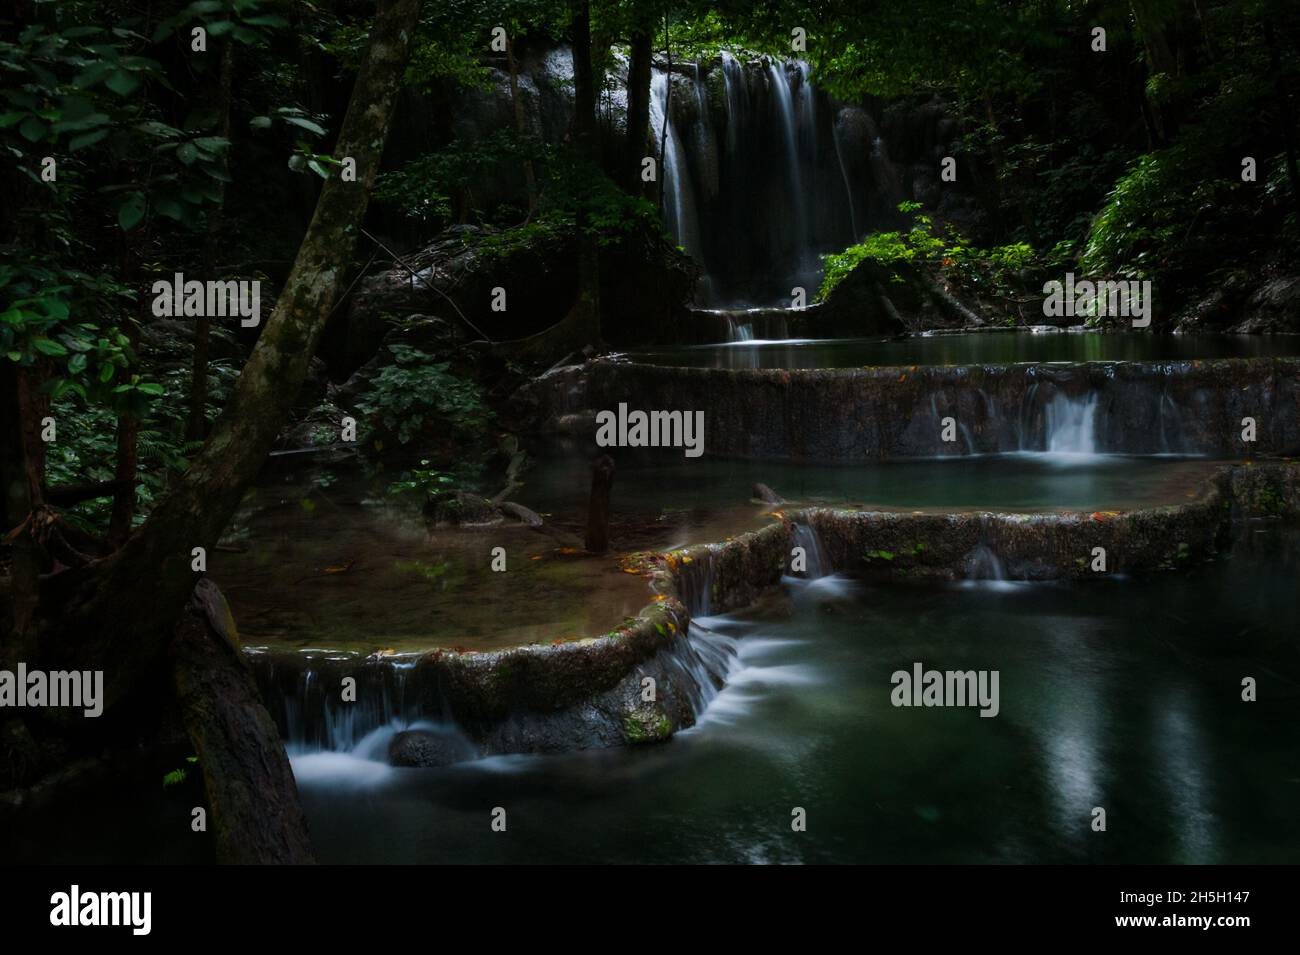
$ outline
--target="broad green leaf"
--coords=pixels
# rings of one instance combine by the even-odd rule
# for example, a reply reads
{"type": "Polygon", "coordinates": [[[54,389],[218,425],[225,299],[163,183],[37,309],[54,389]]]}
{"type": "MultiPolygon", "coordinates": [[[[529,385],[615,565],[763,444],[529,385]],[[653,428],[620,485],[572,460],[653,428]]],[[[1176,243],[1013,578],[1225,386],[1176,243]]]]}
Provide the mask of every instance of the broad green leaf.
{"type": "Polygon", "coordinates": [[[286,122],[307,130],[321,136],[326,135],[326,130],[317,124],[309,120],[296,116],[287,115],[282,118],[286,122]]]}
{"type": "Polygon", "coordinates": [[[118,218],[119,224],[123,231],[129,231],[137,225],[144,216],[147,208],[147,202],[145,196],[139,192],[133,192],[128,194],[118,210],[118,218]]]}
{"type": "Polygon", "coordinates": [[[70,152],[74,152],[95,144],[107,137],[109,130],[102,129],[78,136],[71,139],[68,146],[70,152]]]}
{"type": "Polygon", "coordinates": [[[38,117],[33,115],[29,115],[19,128],[19,132],[24,138],[33,143],[41,140],[45,135],[47,128],[46,124],[38,117]]]}
{"type": "Polygon", "coordinates": [[[111,90],[121,96],[126,97],[135,92],[141,85],[141,80],[134,72],[118,69],[111,73],[105,81],[105,85],[111,90]]]}
{"type": "Polygon", "coordinates": [[[62,356],[67,354],[67,350],[59,343],[53,340],[43,336],[38,336],[31,340],[32,345],[35,349],[43,354],[54,356],[62,356]]]}

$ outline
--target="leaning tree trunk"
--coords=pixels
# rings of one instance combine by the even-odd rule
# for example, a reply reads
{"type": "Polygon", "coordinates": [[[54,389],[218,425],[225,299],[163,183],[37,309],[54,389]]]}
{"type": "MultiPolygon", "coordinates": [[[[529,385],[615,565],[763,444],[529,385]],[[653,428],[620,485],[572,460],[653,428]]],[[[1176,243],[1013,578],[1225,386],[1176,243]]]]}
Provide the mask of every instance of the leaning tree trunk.
{"type": "Polygon", "coordinates": [[[44,663],[105,671],[105,709],[113,708],[162,657],[177,620],[202,573],[193,569],[195,547],[210,553],[268,453],[293,404],[328,317],[339,295],[376,175],[395,100],[401,85],[418,19],[420,0],[380,0],[367,52],[360,67],[334,155],[356,160],[356,182],[332,176],[324,183],[314,215],[286,283],[223,412],[190,468],[157,504],[146,523],[113,556],[48,578],[42,593],[44,663]]]}
{"type": "Polygon", "coordinates": [[[174,683],[183,720],[203,774],[217,863],[297,864],[315,862],[293,775],[275,724],[260,700],[255,682],[238,647],[234,626],[227,604],[215,585],[204,579],[196,588],[190,605],[177,625],[171,651],[174,683]]]}

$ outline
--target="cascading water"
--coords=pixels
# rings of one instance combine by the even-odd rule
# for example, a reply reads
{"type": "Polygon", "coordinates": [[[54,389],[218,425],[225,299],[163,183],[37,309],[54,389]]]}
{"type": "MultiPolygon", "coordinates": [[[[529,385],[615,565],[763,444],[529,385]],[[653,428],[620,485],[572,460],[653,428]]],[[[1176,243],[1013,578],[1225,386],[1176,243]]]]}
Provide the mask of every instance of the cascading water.
{"type": "Polygon", "coordinates": [[[672,79],[664,68],[655,69],[651,82],[651,117],[656,149],[661,141],[663,212],[666,226],[678,242],[703,268],[704,276],[697,297],[704,304],[790,306],[793,287],[803,287],[810,297],[820,279],[820,254],[841,249],[855,240],[859,225],[854,209],[867,203],[855,201],[856,179],[847,175],[837,148],[821,148],[834,138],[833,111],[811,83],[808,64],[759,60],[743,63],[727,52],[716,60],[673,65],[672,79]],[[838,195],[823,195],[819,183],[841,181],[850,195],[847,203],[838,195]]]}
{"type": "Polygon", "coordinates": [[[793,524],[793,538],[794,546],[802,549],[804,557],[804,568],[802,572],[796,572],[798,576],[813,580],[823,577],[828,573],[829,563],[825,556],[820,537],[812,527],[804,524],[793,524]]]}
{"type": "Polygon", "coordinates": [[[1055,390],[1052,386],[1041,387],[1036,381],[1025,392],[1016,424],[1020,453],[1049,455],[1064,462],[1095,460],[1098,456],[1097,412],[1099,397],[1095,392],[1073,397],[1055,390]],[[1051,395],[1044,401],[1044,394],[1051,395]]]}
{"type": "Polygon", "coordinates": [[[1045,409],[1047,453],[1061,456],[1096,457],[1096,412],[1098,399],[1095,394],[1080,398],[1070,398],[1057,393],[1045,409]]]}
{"type": "Polygon", "coordinates": [[[669,118],[665,127],[665,118],[669,111],[670,80],[667,72],[656,71],[652,76],[650,112],[652,130],[657,143],[662,142],[663,202],[666,225],[678,243],[688,254],[699,257],[700,251],[694,193],[690,178],[690,167],[684,155],[676,126],[669,118]]]}
{"type": "Polygon", "coordinates": [[[803,255],[806,251],[807,219],[806,197],[801,174],[800,136],[798,123],[796,119],[789,77],[785,68],[769,62],[768,71],[772,93],[777,103],[785,149],[786,171],[792,215],[792,237],[794,241],[794,252],[799,270],[804,267],[803,255]]]}

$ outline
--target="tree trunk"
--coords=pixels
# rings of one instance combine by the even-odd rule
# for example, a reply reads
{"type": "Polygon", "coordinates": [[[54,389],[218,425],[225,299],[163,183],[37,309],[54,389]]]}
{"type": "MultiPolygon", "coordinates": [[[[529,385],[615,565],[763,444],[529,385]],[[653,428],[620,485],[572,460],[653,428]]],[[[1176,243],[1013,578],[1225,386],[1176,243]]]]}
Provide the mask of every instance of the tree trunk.
{"type": "Polygon", "coordinates": [[[38,607],[39,587],[43,561],[39,547],[33,535],[32,516],[43,502],[44,464],[44,445],[40,437],[41,422],[49,407],[41,388],[38,368],[24,367],[0,355],[0,452],[0,479],[3,483],[3,525],[0,529],[0,538],[8,537],[11,548],[11,616],[0,622],[0,662],[6,670],[29,655],[32,647],[32,624],[38,607]]]}
{"type": "Polygon", "coordinates": [[[177,626],[171,650],[174,681],[182,717],[203,774],[210,825],[215,838],[217,862],[231,864],[301,864],[315,861],[298,797],[296,783],[276,726],[261,702],[257,688],[239,650],[226,602],[214,584],[204,579],[195,590],[194,597],[177,626]]]}
{"type": "MultiPolygon", "coordinates": [[[[625,189],[633,195],[646,195],[648,184],[641,181],[641,163],[646,154],[649,139],[651,70],[652,66],[652,28],[642,26],[632,34],[628,74],[628,92],[625,173],[625,189]]],[[[656,178],[662,177],[663,171],[658,170],[656,178]]]]}
{"type": "Polygon", "coordinates": [[[607,454],[601,454],[594,463],[593,467],[585,545],[586,550],[594,554],[603,554],[609,549],[609,512],[611,492],[615,468],[614,460],[607,454]]]}
{"type": "Polygon", "coordinates": [[[334,154],[356,159],[357,180],[349,183],[334,175],[324,182],[315,213],[276,305],[212,433],[184,476],[161,498],[147,522],[114,555],[83,568],[51,576],[42,591],[42,611],[49,631],[41,646],[46,664],[105,670],[105,708],[111,708],[130,692],[140,675],[161,658],[177,620],[200,575],[192,566],[194,547],[211,552],[261,466],[293,404],[328,317],[340,293],[376,174],[397,93],[401,86],[418,20],[420,0],[380,0],[366,55],[362,62],[334,154]]]}

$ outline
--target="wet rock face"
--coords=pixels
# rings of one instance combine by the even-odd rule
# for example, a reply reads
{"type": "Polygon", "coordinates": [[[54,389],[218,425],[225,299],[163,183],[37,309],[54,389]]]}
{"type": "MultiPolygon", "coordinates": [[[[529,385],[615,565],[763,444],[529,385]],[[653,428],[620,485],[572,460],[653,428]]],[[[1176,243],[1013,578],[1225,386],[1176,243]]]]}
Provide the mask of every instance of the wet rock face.
{"type": "MultiPolygon", "coordinates": [[[[545,379],[530,388],[540,430],[560,425],[559,396],[547,397],[548,389],[564,388],[567,396],[580,395],[587,409],[613,408],[633,394],[643,407],[705,411],[705,453],[742,458],[832,461],[1050,450],[1054,430],[1073,414],[1098,452],[1211,454],[1230,457],[1292,453],[1300,448],[1300,358],[1255,358],[1200,361],[798,370],[736,370],[670,367],[594,361],[562,378],[545,379]],[[1255,419],[1255,442],[1242,440],[1244,418],[1255,419]],[[952,418],[953,441],[944,441],[944,419],[952,418]]],[[[574,427],[585,428],[591,418],[570,407],[563,416],[574,427]]]]}
{"type": "Polygon", "coordinates": [[[1300,333],[1300,276],[1288,275],[1263,281],[1241,269],[1230,272],[1202,298],[1188,305],[1176,319],[1177,331],[1220,331],[1232,333],[1300,333]]]}

